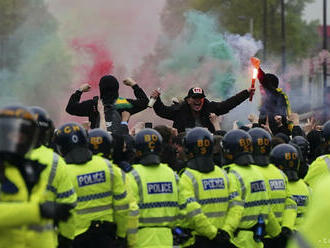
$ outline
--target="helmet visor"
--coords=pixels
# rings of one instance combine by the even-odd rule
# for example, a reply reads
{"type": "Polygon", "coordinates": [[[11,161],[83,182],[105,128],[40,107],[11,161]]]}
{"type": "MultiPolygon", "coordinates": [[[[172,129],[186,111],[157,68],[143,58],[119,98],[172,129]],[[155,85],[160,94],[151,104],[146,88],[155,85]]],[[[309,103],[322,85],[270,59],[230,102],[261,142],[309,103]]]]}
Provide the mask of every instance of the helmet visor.
{"type": "Polygon", "coordinates": [[[30,151],[35,144],[37,136],[36,134],[37,130],[36,128],[36,124],[31,121],[27,120],[9,117],[0,117],[0,153],[6,153],[15,154],[23,157],[26,153],[30,151]]]}

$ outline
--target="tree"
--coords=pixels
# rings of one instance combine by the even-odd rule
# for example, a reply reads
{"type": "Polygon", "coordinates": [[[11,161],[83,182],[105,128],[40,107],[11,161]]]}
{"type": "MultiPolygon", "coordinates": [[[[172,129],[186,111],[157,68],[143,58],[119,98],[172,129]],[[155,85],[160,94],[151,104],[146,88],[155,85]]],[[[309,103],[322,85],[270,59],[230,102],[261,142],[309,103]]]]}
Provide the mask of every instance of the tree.
{"type": "MultiPolygon", "coordinates": [[[[173,26],[177,27],[175,33],[179,33],[183,25],[184,19],[180,18],[187,9],[195,9],[204,12],[217,13],[219,16],[219,20],[224,29],[232,33],[245,34],[249,32],[249,19],[253,18],[254,28],[253,37],[258,40],[263,40],[263,6],[264,0],[193,0],[181,1],[177,1],[169,0],[167,7],[163,14],[163,22],[165,31],[168,30],[173,33],[173,26]]],[[[291,0],[286,2],[286,43],[288,54],[288,60],[292,62],[307,56],[312,49],[316,47],[320,39],[317,33],[317,28],[318,22],[315,21],[308,23],[302,19],[303,11],[307,3],[313,2],[313,0],[291,0]]],[[[281,43],[280,0],[267,0],[267,31],[268,35],[267,40],[267,44],[269,55],[279,55],[281,52],[281,43]]]]}

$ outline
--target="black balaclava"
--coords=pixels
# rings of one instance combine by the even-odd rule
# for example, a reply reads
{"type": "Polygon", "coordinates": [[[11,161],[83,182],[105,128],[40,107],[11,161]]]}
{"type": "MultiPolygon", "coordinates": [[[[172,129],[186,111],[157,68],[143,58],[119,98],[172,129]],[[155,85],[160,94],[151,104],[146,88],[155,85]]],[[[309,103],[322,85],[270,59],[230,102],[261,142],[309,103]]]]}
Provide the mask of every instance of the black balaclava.
{"type": "Polygon", "coordinates": [[[119,89],[119,85],[118,81],[114,76],[110,75],[106,75],[101,78],[99,84],[100,93],[100,97],[103,103],[105,104],[107,103],[112,104],[117,99],[119,95],[118,91],[119,89]]]}

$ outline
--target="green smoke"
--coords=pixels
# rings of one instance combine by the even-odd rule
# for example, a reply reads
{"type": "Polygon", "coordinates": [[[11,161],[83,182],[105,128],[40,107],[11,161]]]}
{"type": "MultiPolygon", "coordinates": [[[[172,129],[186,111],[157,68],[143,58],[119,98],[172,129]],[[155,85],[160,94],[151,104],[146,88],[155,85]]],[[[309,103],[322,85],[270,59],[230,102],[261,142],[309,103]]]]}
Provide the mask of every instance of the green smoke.
{"type": "Polygon", "coordinates": [[[233,50],[230,44],[226,40],[217,21],[216,17],[195,11],[190,11],[185,13],[186,21],[182,33],[174,40],[170,46],[169,56],[160,62],[158,68],[160,75],[171,75],[172,82],[179,83],[188,86],[193,83],[206,87],[215,95],[225,97],[233,90],[236,80],[235,69],[239,64],[236,58],[233,50]]]}

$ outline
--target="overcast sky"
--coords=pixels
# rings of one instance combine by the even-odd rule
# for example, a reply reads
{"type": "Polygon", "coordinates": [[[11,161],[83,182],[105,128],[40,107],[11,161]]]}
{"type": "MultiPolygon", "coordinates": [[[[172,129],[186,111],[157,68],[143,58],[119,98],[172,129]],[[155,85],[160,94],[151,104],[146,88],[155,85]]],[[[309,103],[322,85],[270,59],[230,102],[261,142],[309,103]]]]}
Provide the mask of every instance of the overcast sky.
{"type": "MultiPolygon", "coordinates": [[[[306,6],[304,16],[307,21],[309,21],[317,19],[319,20],[321,25],[323,24],[323,0],[315,0],[315,2],[306,6]]],[[[327,1],[327,25],[330,25],[330,1],[327,1]]]]}

